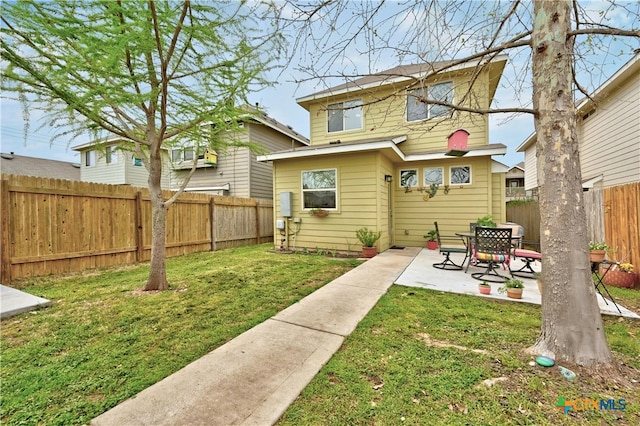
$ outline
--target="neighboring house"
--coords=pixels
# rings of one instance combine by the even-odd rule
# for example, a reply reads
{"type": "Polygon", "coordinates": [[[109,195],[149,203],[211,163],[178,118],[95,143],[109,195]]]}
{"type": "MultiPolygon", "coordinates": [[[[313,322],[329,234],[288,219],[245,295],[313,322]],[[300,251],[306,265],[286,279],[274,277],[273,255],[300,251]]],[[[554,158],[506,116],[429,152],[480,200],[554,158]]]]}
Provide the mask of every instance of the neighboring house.
{"type": "Polygon", "coordinates": [[[360,250],[354,232],[361,227],[382,231],[382,237],[376,244],[382,251],[394,245],[425,245],[424,236],[437,220],[442,233],[469,231],[469,223],[490,213],[498,223],[505,221],[504,166],[492,161],[491,155],[505,155],[506,147],[501,144],[489,144],[488,116],[455,111],[444,106],[420,102],[421,94],[445,102],[460,102],[469,107],[485,109],[490,106],[507,59],[500,55],[491,63],[454,65],[450,62],[402,66],[297,99],[298,103],[310,113],[311,146],[260,156],[259,161],[273,161],[275,186],[274,197],[276,224],[285,228],[274,239],[274,243],[294,249],[305,247],[341,250],[360,250]],[[451,135],[455,138],[468,135],[468,148],[449,150],[448,141],[451,135]],[[418,85],[428,70],[450,67],[418,85]],[[314,207],[329,211],[326,217],[310,216],[314,207]],[[438,186],[434,197],[430,197],[431,184],[438,186]]]}
{"type": "MultiPolygon", "coordinates": [[[[638,53],[590,96],[577,104],[577,131],[583,188],[587,191],[591,188],[605,188],[640,181],[640,53],[638,53]]],[[[536,157],[536,133],[529,136],[516,150],[525,153],[525,189],[534,190],[543,183],[537,174],[536,157]]]]}
{"type": "MultiPolygon", "coordinates": [[[[247,147],[233,148],[224,153],[207,150],[197,155],[198,165],[185,190],[249,198],[272,198],[273,192],[272,165],[256,162],[256,155],[247,147]]],[[[129,152],[115,148],[118,142],[118,138],[113,138],[101,144],[101,149],[97,151],[95,143],[88,143],[72,148],[81,152],[82,164],[82,180],[86,181],[147,187],[148,174],[141,161],[129,152]]],[[[309,145],[307,139],[290,128],[248,106],[253,115],[241,124],[244,131],[234,136],[234,140],[253,143],[261,146],[268,152],[309,145]]],[[[184,178],[189,172],[196,156],[193,146],[181,146],[166,152],[162,183],[163,188],[175,190],[179,188],[184,178]]]]}
{"type": "Polygon", "coordinates": [[[10,153],[0,153],[0,173],[5,174],[51,178],[67,180],[80,180],[81,175],[80,170],[80,165],[75,163],[39,158],[17,155],[12,152],[10,153]]]}
{"type": "Polygon", "coordinates": [[[524,162],[520,162],[507,170],[505,177],[505,191],[506,201],[521,199],[526,197],[524,181],[525,179],[525,175],[524,162]]]}

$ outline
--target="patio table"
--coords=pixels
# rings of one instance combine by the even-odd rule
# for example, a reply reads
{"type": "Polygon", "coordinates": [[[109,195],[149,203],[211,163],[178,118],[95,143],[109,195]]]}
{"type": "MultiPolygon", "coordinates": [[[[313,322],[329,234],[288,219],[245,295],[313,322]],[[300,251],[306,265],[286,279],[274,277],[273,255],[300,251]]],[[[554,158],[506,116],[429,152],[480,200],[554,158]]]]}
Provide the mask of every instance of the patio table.
{"type": "Polygon", "coordinates": [[[620,309],[615,301],[609,292],[604,282],[604,278],[614,265],[619,265],[615,262],[610,262],[606,260],[600,262],[591,262],[591,270],[594,284],[596,289],[600,294],[607,305],[608,305],[607,299],[604,296],[600,289],[601,286],[607,294],[609,298],[616,308],[621,315],[622,313],[620,309]],[[601,265],[604,271],[601,275],[600,273],[600,269],[601,265]]]}

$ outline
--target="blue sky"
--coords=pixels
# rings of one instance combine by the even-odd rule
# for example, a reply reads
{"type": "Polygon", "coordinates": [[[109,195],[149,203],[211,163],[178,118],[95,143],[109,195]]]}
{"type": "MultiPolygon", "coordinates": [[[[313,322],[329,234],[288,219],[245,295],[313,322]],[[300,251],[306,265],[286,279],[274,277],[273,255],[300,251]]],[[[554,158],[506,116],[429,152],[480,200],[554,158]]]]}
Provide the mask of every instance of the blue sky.
{"type": "MultiPolygon", "coordinates": [[[[20,103],[3,97],[0,101],[0,150],[21,155],[75,162],[79,162],[79,155],[70,147],[90,141],[88,135],[71,141],[63,139],[51,140],[53,136],[39,110],[30,107],[30,127],[25,143],[23,110],[20,103]]],[[[315,52],[295,55],[292,65],[277,76],[278,85],[253,94],[248,98],[252,104],[259,103],[271,117],[293,128],[304,136],[309,136],[309,116],[306,110],[296,104],[295,99],[315,92],[340,81],[311,79],[297,68],[309,65],[312,60],[318,62],[327,58],[315,52]],[[305,80],[296,84],[295,80],[305,80]]],[[[529,115],[515,115],[498,114],[490,116],[490,143],[504,143],[509,151],[504,157],[495,157],[510,167],[523,160],[523,155],[514,151],[533,131],[533,118],[529,115]]],[[[363,53],[366,40],[362,40],[347,49],[344,56],[325,68],[326,73],[364,73],[369,70],[380,71],[398,65],[402,60],[381,50],[378,54],[363,53]]],[[[585,87],[593,91],[633,56],[628,44],[619,46],[615,42],[602,47],[589,62],[598,66],[584,66],[580,76],[585,87]],[[619,54],[624,49],[627,54],[619,54]]],[[[494,100],[495,105],[504,107],[517,106],[530,101],[531,97],[527,80],[522,87],[512,85],[527,67],[528,53],[526,49],[519,52],[512,53],[494,100]]],[[[416,28],[416,21],[429,20],[429,16],[412,16],[402,15],[400,20],[396,19],[391,28],[403,39],[397,43],[413,44],[412,48],[421,49],[420,44],[438,46],[447,35],[440,34],[438,39],[431,38],[406,40],[407,35],[416,28]]],[[[452,38],[461,37],[451,28],[445,28],[444,32],[450,32],[452,38]]],[[[404,57],[404,64],[416,62],[404,57]]],[[[594,10],[598,9],[601,2],[595,2],[594,10]]],[[[461,55],[465,53],[463,49],[456,46],[461,55]]],[[[636,49],[639,44],[635,42],[636,49]]]]}

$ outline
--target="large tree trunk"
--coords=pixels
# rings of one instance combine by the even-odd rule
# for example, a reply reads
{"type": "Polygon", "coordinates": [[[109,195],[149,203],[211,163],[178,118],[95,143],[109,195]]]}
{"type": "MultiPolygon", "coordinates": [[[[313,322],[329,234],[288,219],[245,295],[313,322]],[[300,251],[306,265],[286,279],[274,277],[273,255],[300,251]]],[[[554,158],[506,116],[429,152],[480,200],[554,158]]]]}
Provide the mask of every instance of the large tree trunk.
{"type": "Polygon", "coordinates": [[[573,37],[567,35],[571,28],[571,2],[563,1],[538,0],[534,2],[533,57],[533,104],[538,113],[535,119],[538,176],[542,178],[540,192],[542,271],[544,284],[541,333],[531,352],[553,356],[558,362],[590,367],[613,362],[613,358],[607,343],[588,261],[588,241],[586,216],[583,203],[574,100],[572,94],[573,37]]]}
{"type": "Polygon", "coordinates": [[[169,286],[166,276],[166,207],[161,188],[162,162],[162,157],[160,147],[160,143],[156,143],[156,148],[150,148],[149,167],[149,175],[148,182],[150,197],[152,208],[152,244],[151,251],[150,272],[144,290],[167,290],[169,286]]]}

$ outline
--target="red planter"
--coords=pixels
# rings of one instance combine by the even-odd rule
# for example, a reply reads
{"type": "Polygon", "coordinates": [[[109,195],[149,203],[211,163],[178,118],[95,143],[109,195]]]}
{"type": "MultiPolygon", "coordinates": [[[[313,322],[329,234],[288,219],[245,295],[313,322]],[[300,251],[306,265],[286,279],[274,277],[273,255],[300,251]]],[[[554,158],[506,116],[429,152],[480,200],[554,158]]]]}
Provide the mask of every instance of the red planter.
{"type": "Polygon", "coordinates": [[[363,257],[366,258],[370,258],[374,257],[377,253],[377,247],[367,247],[363,246],[362,249],[363,257]]]}
{"type": "Polygon", "coordinates": [[[427,241],[427,248],[430,250],[436,250],[438,246],[437,245],[437,241],[427,241]]]}
{"type": "Polygon", "coordinates": [[[633,288],[636,284],[638,277],[636,273],[625,272],[618,270],[610,270],[604,277],[604,281],[606,285],[618,287],[629,288],[633,288]]]}
{"type": "Polygon", "coordinates": [[[482,294],[490,294],[491,292],[491,287],[489,286],[478,286],[479,292],[482,294]]]}

